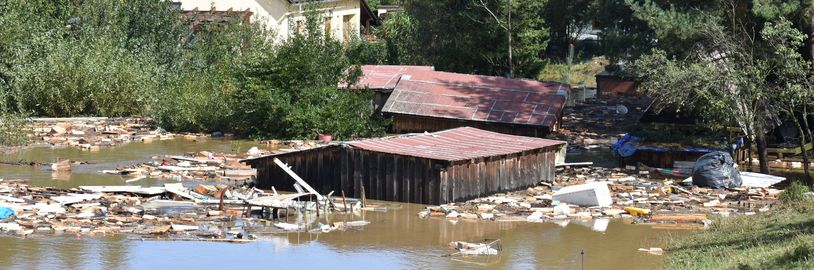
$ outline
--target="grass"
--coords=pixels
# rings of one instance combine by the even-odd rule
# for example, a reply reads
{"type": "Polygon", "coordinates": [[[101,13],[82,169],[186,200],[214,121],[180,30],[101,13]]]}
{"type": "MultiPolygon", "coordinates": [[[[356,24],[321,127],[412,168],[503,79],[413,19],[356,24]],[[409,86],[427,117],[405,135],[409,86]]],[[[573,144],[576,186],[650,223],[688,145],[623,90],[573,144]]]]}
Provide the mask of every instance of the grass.
{"type": "Polygon", "coordinates": [[[751,216],[742,216],[718,219],[708,230],[683,238],[674,240],[668,248],[665,269],[814,269],[814,200],[806,196],[799,196],[808,189],[799,186],[789,188],[794,195],[783,197],[785,201],[782,206],[774,208],[770,211],[751,216]]]}
{"type": "MultiPolygon", "coordinates": [[[[595,75],[602,72],[608,63],[603,57],[594,57],[596,58],[589,59],[573,64],[571,68],[571,75],[570,84],[576,87],[586,86],[589,87],[596,87],[596,80],[595,75]]],[[[545,69],[540,72],[537,79],[547,81],[563,81],[568,70],[568,66],[564,63],[551,63],[546,66],[545,69]]]]}

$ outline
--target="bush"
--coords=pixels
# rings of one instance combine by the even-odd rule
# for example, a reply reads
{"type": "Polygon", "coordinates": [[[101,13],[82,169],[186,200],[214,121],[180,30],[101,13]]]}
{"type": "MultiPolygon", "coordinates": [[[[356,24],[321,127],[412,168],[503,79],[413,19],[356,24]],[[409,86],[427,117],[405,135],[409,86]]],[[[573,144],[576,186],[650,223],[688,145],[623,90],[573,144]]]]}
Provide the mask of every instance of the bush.
{"type": "Polygon", "coordinates": [[[810,200],[810,195],[805,194],[810,191],[809,187],[803,184],[798,180],[793,180],[789,186],[782,192],[780,193],[779,197],[781,201],[787,204],[796,203],[804,201],[810,200]]]}
{"type": "Polygon", "coordinates": [[[156,70],[149,55],[136,55],[116,47],[110,41],[101,36],[99,41],[90,43],[58,40],[50,41],[43,57],[32,55],[24,60],[29,63],[15,66],[13,74],[15,80],[11,87],[17,110],[40,116],[54,116],[58,117],[88,115],[115,116],[137,115],[141,113],[148,98],[157,87],[156,70]]]}
{"type": "Polygon", "coordinates": [[[25,121],[23,117],[19,115],[4,113],[0,113],[0,146],[16,146],[25,144],[27,141],[26,133],[24,131],[25,121]]]}

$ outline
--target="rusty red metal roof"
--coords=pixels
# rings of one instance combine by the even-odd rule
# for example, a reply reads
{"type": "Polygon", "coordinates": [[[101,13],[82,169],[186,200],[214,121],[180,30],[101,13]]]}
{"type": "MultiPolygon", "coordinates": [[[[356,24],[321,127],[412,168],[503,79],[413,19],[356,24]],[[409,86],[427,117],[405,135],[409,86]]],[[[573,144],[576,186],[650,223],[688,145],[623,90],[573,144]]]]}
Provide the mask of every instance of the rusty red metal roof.
{"type": "Polygon", "coordinates": [[[383,107],[382,111],[388,113],[478,121],[553,127],[559,120],[571,86],[562,83],[512,79],[500,77],[472,75],[433,71],[416,71],[402,77],[383,107]]]}
{"type": "Polygon", "coordinates": [[[432,71],[435,69],[431,66],[415,66],[393,65],[362,65],[362,75],[358,84],[354,88],[384,89],[389,90],[394,89],[402,76],[411,74],[418,71],[432,71]]]}
{"type": "Polygon", "coordinates": [[[470,127],[462,127],[437,132],[377,139],[348,142],[351,146],[370,151],[448,161],[454,161],[510,154],[563,144],[566,142],[539,138],[503,134],[470,127]]]}

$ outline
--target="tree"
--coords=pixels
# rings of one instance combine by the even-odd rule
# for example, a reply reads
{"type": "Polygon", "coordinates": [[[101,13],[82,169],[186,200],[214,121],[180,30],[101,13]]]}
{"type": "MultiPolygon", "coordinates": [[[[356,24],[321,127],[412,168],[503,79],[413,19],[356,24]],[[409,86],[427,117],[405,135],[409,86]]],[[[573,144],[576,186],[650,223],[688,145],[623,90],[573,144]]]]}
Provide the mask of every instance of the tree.
{"type": "Polygon", "coordinates": [[[623,1],[613,0],[597,0],[593,2],[591,9],[594,22],[598,28],[602,30],[599,34],[601,44],[602,52],[609,61],[609,68],[612,68],[623,62],[636,59],[643,54],[647,53],[656,46],[656,39],[654,30],[650,28],[646,21],[640,19],[635,16],[630,6],[623,1]]]}
{"type": "Polygon", "coordinates": [[[591,25],[592,21],[599,12],[595,11],[596,0],[549,0],[544,8],[544,17],[550,30],[551,38],[552,43],[562,47],[566,47],[577,43],[578,37],[586,31],[591,25]]]}
{"type": "Polygon", "coordinates": [[[770,92],[768,82],[777,75],[770,63],[778,54],[760,31],[764,25],[764,21],[749,10],[747,2],[738,0],[720,0],[693,6],[679,7],[675,5],[664,8],[649,0],[639,4],[628,1],[637,17],[647,22],[655,31],[659,40],[658,46],[667,47],[671,44],[684,44],[682,49],[667,50],[657,49],[635,61],[633,71],[642,81],[641,89],[662,102],[682,108],[690,106],[701,108],[705,118],[714,124],[726,126],[732,124],[737,124],[745,135],[757,143],[761,172],[768,173],[766,134],[776,123],[778,118],[770,108],[770,97],[775,94],[770,92]]]}
{"type": "Polygon", "coordinates": [[[810,186],[814,185],[810,173],[808,152],[805,146],[810,136],[807,117],[808,113],[808,108],[814,101],[814,86],[812,82],[812,72],[807,68],[811,65],[809,61],[803,58],[799,51],[807,37],[792,26],[790,22],[781,17],[776,23],[768,23],[761,33],[776,54],[771,59],[769,64],[776,76],[767,83],[774,94],[770,100],[774,103],[770,107],[785,115],[787,120],[794,123],[798,130],[799,144],[803,159],[803,166],[806,184],[810,186]]]}
{"type": "Polygon", "coordinates": [[[338,84],[354,84],[361,74],[359,67],[353,65],[347,49],[341,42],[322,34],[321,17],[317,10],[308,10],[306,17],[305,32],[295,34],[289,39],[275,47],[272,53],[266,54],[247,66],[239,76],[239,89],[235,96],[235,129],[242,134],[258,137],[313,138],[318,134],[329,133],[338,138],[352,138],[383,134],[385,122],[374,116],[371,91],[337,89],[338,84]]]}
{"type": "Polygon", "coordinates": [[[384,37],[389,47],[389,63],[396,64],[421,63],[434,65],[437,69],[456,72],[495,75],[508,75],[513,72],[519,77],[535,77],[543,67],[545,63],[541,57],[548,40],[548,33],[545,27],[542,12],[545,1],[531,0],[463,0],[441,1],[418,0],[404,3],[406,15],[392,16],[385,21],[384,37]],[[512,62],[509,61],[509,38],[512,44],[512,62]],[[511,11],[511,29],[509,25],[509,11],[511,11]],[[397,62],[393,60],[406,60],[415,62],[397,62]],[[407,56],[415,53],[419,56],[407,56]],[[390,20],[395,20],[391,25],[390,20]]]}

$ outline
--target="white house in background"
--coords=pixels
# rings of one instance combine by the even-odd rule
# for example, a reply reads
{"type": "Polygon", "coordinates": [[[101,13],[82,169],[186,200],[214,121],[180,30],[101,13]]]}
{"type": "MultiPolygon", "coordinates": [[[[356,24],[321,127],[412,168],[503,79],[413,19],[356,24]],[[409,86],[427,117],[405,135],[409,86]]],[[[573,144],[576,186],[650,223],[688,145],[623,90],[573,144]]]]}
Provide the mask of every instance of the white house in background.
{"type": "Polygon", "coordinates": [[[249,16],[249,22],[261,22],[267,25],[269,29],[273,31],[278,41],[286,40],[295,32],[302,31],[305,26],[305,19],[304,12],[309,4],[317,4],[325,17],[323,30],[338,40],[346,41],[353,37],[360,37],[376,18],[364,0],[328,0],[316,1],[294,0],[174,0],[175,4],[181,11],[186,13],[195,12],[215,14],[221,14],[231,12],[236,12],[249,16]],[[215,12],[211,12],[213,8],[215,12]]]}

